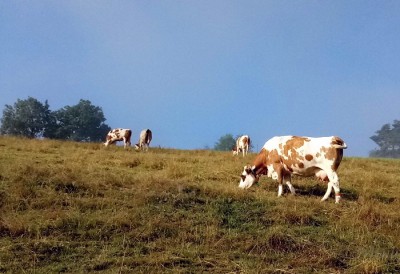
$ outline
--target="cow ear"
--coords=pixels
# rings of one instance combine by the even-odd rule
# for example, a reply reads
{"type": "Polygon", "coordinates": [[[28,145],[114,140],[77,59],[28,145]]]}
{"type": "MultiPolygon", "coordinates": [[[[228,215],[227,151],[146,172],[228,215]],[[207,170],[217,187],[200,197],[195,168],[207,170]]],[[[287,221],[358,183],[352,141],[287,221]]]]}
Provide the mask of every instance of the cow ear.
{"type": "Polygon", "coordinates": [[[240,176],[243,181],[245,180],[246,176],[242,175],[240,176]]]}

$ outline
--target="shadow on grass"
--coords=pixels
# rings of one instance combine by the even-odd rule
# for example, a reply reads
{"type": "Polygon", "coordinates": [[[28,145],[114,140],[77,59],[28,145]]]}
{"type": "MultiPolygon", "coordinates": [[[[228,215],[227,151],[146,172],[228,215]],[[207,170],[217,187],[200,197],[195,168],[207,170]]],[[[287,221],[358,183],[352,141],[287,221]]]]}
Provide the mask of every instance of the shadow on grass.
{"type": "Polygon", "coordinates": [[[371,198],[376,200],[382,203],[386,204],[390,204],[396,201],[396,198],[394,197],[388,197],[383,195],[379,193],[376,193],[372,195],[371,198]]]}
{"type": "MultiPolygon", "coordinates": [[[[317,196],[322,198],[326,192],[327,188],[327,184],[317,184],[313,185],[300,185],[294,186],[298,195],[307,196],[317,196]]],[[[341,194],[342,198],[348,200],[353,201],[357,201],[359,197],[359,195],[356,190],[352,189],[349,189],[341,188],[341,194]]]]}

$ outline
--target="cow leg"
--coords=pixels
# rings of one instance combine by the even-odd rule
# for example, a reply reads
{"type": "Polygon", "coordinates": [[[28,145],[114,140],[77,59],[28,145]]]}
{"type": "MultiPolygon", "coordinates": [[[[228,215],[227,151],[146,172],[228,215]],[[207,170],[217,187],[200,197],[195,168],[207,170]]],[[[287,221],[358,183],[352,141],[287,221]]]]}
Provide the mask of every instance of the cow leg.
{"type": "Polygon", "coordinates": [[[124,149],[126,149],[130,144],[130,143],[127,138],[124,137],[122,140],[124,143],[124,149]]]}
{"type": "Polygon", "coordinates": [[[329,182],[327,188],[327,190],[325,194],[321,200],[321,201],[325,201],[330,195],[332,190],[332,184],[333,183],[329,182]]]}
{"type": "Polygon", "coordinates": [[[281,197],[283,190],[283,188],[282,183],[279,183],[278,190],[278,197],[281,197]]]}
{"type": "Polygon", "coordinates": [[[291,175],[289,174],[284,176],[284,180],[286,184],[289,188],[289,189],[294,196],[295,194],[295,190],[291,183],[291,175]]]}
{"type": "Polygon", "coordinates": [[[325,201],[330,196],[332,189],[333,188],[335,192],[335,203],[339,203],[341,197],[340,196],[339,178],[338,177],[336,173],[337,172],[326,172],[328,177],[329,181],[328,185],[327,190],[324,196],[321,200],[321,201],[325,201]]]}
{"type": "Polygon", "coordinates": [[[341,198],[340,192],[339,179],[335,171],[334,174],[334,179],[335,179],[332,183],[334,184],[332,185],[335,192],[335,203],[339,203],[339,202],[341,198]]]}
{"type": "MultiPolygon", "coordinates": [[[[284,177],[282,173],[282,167],[280,166],[275,166],[274,169],[275,170],[277,174],[276,174],[279,185],[278,188],[278,197],[282,197],[281,196],[283,192],[283,181],[284,177]]],[[[275,177],[274,175],[273,177],[275,177]]]]}
{"type": "Polygon", "coordinates": [[[125,144],[125,147],[128,148],[129,148],[131,144],[129,140],[127,140],[125,144]]]}

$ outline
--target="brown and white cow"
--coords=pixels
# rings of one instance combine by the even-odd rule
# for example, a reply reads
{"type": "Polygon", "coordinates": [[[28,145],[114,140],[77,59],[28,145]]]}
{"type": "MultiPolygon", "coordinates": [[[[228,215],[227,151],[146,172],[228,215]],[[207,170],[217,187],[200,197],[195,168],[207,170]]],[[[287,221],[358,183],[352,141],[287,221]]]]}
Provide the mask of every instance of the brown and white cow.
{"type": "Polygon", "coordinates": [[[139,143],[137,144],[135,144],[135,149],[138,150],[145,150],[147,151],[149,147],[150,143],[152,139],[152,131],[149,129],[143,129],[140,134],[139,143]]]}
{"type": "Polygon", "coordinates": [[[248,135],[244,135],[237,138],[236,142],[236,146],[232,149],[233,155],[238,155],[240,151],[241,152],[243,153],[243,158],[246,154],[247,155],[250,145],[250,138],[248,135]]]}
{"type": "Polygon", "coordinates": [[[126,148],[131,145],[131,141],[130,141],[132,133],[133,132],[129,129],[127,129],[117,128],[110,131],[108,133],[106,137],[106,142],[103,144],[106,146],[110,145],[108,144],[113,144],[118,141],[123,141],[124,143],[124,148],[126,148]]]}
{"type": "Polygon", "coordinates": [[[339,204],[340,198],[339,178],[336,172],[339,166],[343,156],[343,149],[348,147],[341,138],[335,136],[315,138],[309,137],[287,136],[280,136],[274,137],[267,141],[256,158],[254,162],[253,166],[245,166],[241,178],[239,188],[249,188],[257,181],[261,175],[266,175],[278,181],[279,185],[278,192],[278,197],[282,195],[282,184],[286,183],[292,193],[295,194],[295,190],[291,183],[291,174],[306,176],[310,176],[314,175],[322,181],[328,181],[327,190],[321,201],[326,200],[330,195],[333,187],[335,194],[335,202],[339,204]]]}

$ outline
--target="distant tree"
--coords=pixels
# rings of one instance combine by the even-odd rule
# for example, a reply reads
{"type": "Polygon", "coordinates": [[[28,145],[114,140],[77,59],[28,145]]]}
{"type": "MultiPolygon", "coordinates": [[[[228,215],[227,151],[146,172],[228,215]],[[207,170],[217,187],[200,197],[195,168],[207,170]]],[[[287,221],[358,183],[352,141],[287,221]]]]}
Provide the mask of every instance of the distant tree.
{"type": "Polygon", "coordinates": [[[370,152],[370,157],[375,157],[400,158],[400,121],[395,119],[392,125],[388,124],[383,125],[381,129],[377,131],[375,135],[369,138],[374,141],[379,147],[379,149],[374,150],[370,152]]]}
{"type": "Polygon", "coordinates": [[[214,145],[214,150],[225,151],[230,151],[235,146],[236,142],[236,140],[234,139],[232,134],[227,134],[219,138],[218,142],[214,145]]]}
{"type": "Polygon", "coordinates": [[[36,99],[31,97],[25,100],[18,99],[14,106],[6,105],[1,119],[0,133],[3,134],[22,136],[30,138],[45,137],[45,130],[52,121],[52,115],[47,100],[43,104],[36,99]]]}
{"type": "Polygon", "coordinates": [[[96,106],[92,105],[90,101],[81,99],[77,105],[73,106],[67,106],[55,112],[54,115],[56,121],[49,130],[48,135],[53,138],[60,139],[64,139],[76,141],[101,141],[110,129],[108,125],[104,123],[106,119],[101,108],[96,106]]]}

